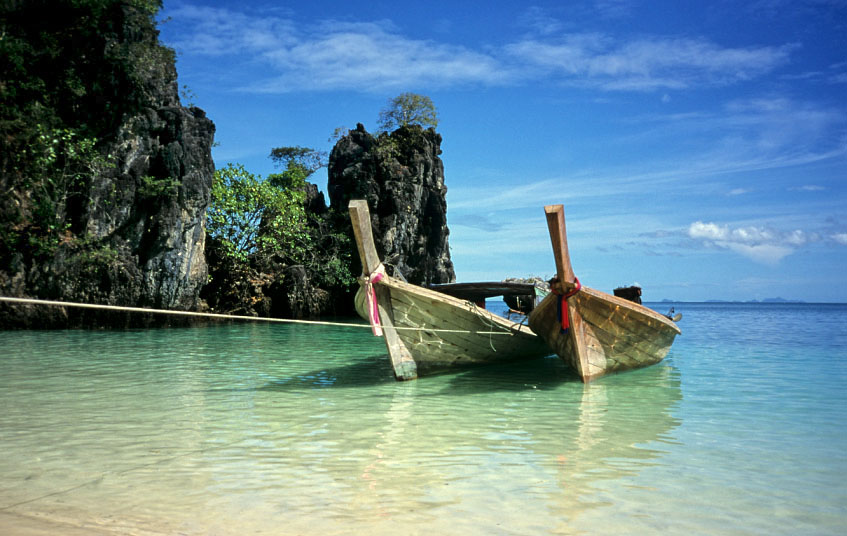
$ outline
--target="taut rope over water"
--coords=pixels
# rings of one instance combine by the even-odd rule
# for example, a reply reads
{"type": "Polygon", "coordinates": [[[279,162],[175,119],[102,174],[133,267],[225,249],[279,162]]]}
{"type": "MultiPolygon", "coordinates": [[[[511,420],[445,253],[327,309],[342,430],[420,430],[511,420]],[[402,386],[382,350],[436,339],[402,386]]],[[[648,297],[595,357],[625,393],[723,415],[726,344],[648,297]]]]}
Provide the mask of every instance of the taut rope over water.
{"type": "MultiPolygon", "coordinates": [[[[29,305],[67,307],[139,313],[172,315],[224,320],[235,320],[261,322],[318,325],[372,329],[370,324],[313,320],[288,319],[264,317],[257,317],[242,315],[233,315],[172,310],[106,305],[25,298],[19,298],[0,296],[0,302],[22,305],[29,305]]],[[[423,328],[413,327],[395,327],[396,330],[460,333],[473,333],[495,335],[513,335],[509,332],[497,331],[485,332],[477,331],[423,328]]]]}

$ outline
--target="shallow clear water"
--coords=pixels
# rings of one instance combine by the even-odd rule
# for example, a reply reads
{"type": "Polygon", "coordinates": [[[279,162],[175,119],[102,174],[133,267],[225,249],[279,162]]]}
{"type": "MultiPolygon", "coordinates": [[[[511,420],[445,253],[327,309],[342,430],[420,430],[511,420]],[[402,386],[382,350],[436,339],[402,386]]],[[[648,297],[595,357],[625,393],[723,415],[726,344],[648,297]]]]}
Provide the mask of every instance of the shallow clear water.
{"type": "Polygon", "coordinates": [[[669,534],[842,534],[847,524],[847,305],[672,304],[683,313],[682,330],[666,360],[651,368],[608,377],[585,387],[553,359],[482,368],[405,383],[394,382],[384,344],[365,329],[314,326],[248,324],[164,330],[0,332],[0,533],[5,534],[669,534]]]}

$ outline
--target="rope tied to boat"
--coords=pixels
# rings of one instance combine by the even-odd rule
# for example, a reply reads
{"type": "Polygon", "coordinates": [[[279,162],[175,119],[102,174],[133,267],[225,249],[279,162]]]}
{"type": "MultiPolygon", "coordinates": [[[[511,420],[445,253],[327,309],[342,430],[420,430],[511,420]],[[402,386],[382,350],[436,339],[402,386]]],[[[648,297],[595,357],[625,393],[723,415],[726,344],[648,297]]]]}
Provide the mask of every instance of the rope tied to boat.
{"type": "Polygon", "coordinates": [[[557,317],[561,325],[561,333],[564,334],[569,330],[570,326],[569,310],[567,306],[567,300],[578,293],[582,289],[581,284],[578,278],[574,275],[574,287],[566,293],[562,293],[556,283],[558,283],[558,277],[551,281],[551,289],[553,293],[561,298],[557,301],[557,317]]]}
{"type": "Polygon", "coordinates": [[[493,344],[492,336],[494,328],[503,330],[502,326],[498,326],[485,314],[481,311],[489,312],[483,307],[481,307],[476,303],[472,301],[467,301],[471,311],[475,313],[490,329],[488,333],[489,337],[489,345],[492,351],[496,353],[497,351],[493,344]]]}
{"type": "MultiPolygon", "coordinates": [[[[13,306],[41,306],[71,308],[77,308],[152,315],[151,314],[200,318],[227,321],[244,321],[268,323],[276,323],[355,328],[370,328],[370,325],[355,323],[317,320],[295,319],[239,315],[169,309],[158,309],[135,307],[60,301],[26,298],[0,296],[0,303],[7,303],[13,306]]],[[[398,331],[419,332],[423,331],[435,333],[469,333],[514,336],[511,331],[493,331],[489,332],[461,329],[445,329],[429,327],[411,326],[394,326],[394,330],[398,331]]]]}
{"type": "Polygon", "coordinates": [[[360,282],[365,288],[366,298],[366,302],[369,320],[374,336],[383,336],[383,332],[379,317],[378,304],[376,293],[374,285],[382,280],[385,275],[385,267],[381,264],[369,275],[364,275],[360,278],[360,282]]]}

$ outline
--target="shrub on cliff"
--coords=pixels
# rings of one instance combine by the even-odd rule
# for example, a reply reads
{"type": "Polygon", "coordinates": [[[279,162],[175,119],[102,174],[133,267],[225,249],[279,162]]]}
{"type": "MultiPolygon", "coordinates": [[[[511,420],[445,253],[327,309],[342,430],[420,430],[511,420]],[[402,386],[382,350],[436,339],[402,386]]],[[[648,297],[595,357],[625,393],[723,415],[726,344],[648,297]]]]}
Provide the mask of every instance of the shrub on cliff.
{"type": "Polygon", "coordinates": [[[304,180],[296,174],[287,175],[291,187],[281,189],[274,180],[262,180],[250,173],[241,165],[228,164],[225,168],[216,171],[212,187],[212,201],[207,213],[207,232],[219,244],[221,256],[237,264],[260,263],[281,251],[296,258],[307,244],[306,218],[303,206],[305,194],[293,186],[304,180]]]}
{"type": "Polygon", "coordinates": [[[296,160],[290,160],[284,172],[270,175],[265,181],[250,173],[242,166],[231,164],[216,172],[212,190],[212,201],[207,214],[207,249],[211,280],[204,292],[204,297],[217,311],[276,316],[312,316],[332,311],[331,297],[338,288],[347,288],[354,280],[350,274],[349,239],[336,231],[327,216],[306,209],[309,170],[296,160]]]}

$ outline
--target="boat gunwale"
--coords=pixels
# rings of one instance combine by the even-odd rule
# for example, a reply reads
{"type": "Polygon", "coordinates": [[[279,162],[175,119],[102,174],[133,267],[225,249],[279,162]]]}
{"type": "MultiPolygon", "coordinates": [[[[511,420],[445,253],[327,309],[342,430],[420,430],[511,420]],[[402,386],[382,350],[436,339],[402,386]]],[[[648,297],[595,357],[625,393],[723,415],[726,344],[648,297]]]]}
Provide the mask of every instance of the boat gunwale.
{"type": "Polygon", "coordinates": [[[456,296],[447,291],[460,291],[475,292],[486,297],[507,296],[536,296],[549,294],[549,289],[542,288],[532,283],[503,282],[491,281],[482,281],[478,282],[464,282],[437,284],[430,284],[424,288],[451,295],[456,296]]]}
{"type": "Polygon", "coordinates": [[[448,305],[467,311],[495,323],[501,328],[513,334],[519,334],[538,336],[527,324],[512,321],[481,307],[470,301],[459,298],[430,289],[402,281],[386,275],[376,285],[386,285],[391,289],[418,295],[427,298],[437,300],[448,305]]]}
{"type": "Polygon", "coordinates": [[[677,334],[681,334],[681,330],[673,320],[658,312],[643,305],[589,287],[583,286],[580,291],[590,295],[595,298],[603,300],[620,307],[626,308],[637,314],[645,316],[661,322],[674,330],[677,334]]]}

